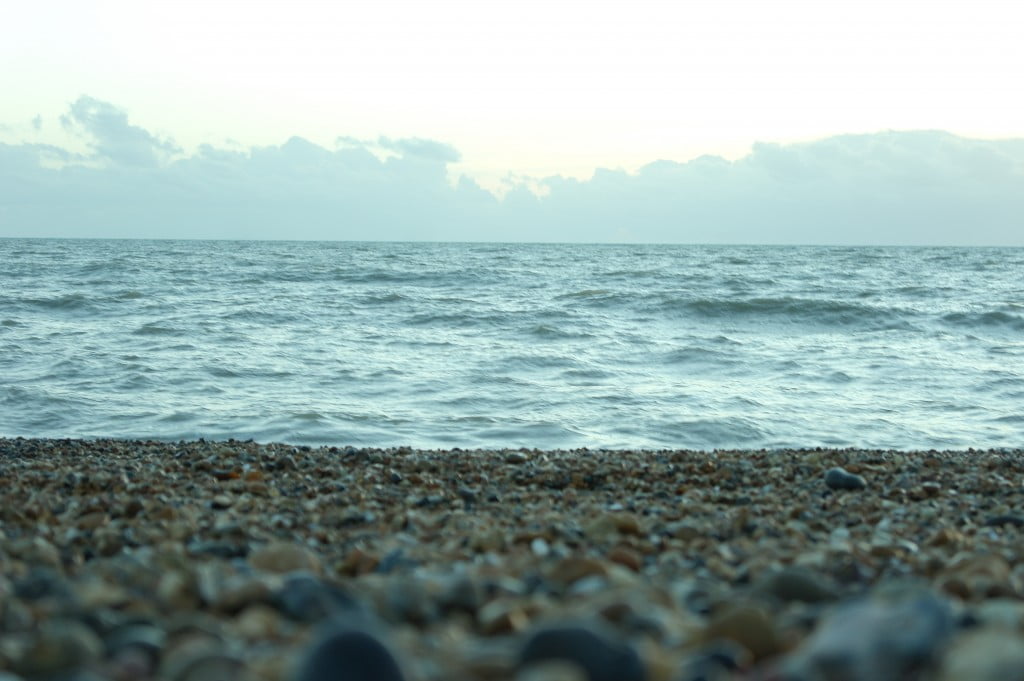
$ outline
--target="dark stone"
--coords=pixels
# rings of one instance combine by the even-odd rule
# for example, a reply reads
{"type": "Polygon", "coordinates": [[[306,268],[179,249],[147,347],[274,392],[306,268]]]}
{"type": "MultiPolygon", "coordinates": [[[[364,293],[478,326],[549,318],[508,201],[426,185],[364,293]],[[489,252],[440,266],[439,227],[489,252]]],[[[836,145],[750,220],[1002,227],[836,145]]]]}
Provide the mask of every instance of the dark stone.
{"type": "Polygon", "coordinates": [[[413,505],[418,508],[435,508],[444,504],[446,501],[445,497],[438,495],[429,495],[423,497],[416,501],[413,505]]]}
{"type": "Polygon", "coordinates": [[[70,602],[75,600],[74,594],[66,580],[56,572],[47,568],[34,567],[24,576],[14,581],[14,595],[22,599],[32,601],[48,598],[54,598],[64,601],[70,602]]]}
{"type": "Polygon", "coordinates": [[[401,548],[397,548],[385,555],[380,561],[374,570],[375,573],[386,574],[404,568],[413,568],[419,565],[418,561],[407,557],[401,548]]]}
{"type": "Polygon", "coordinates": [[[358,611],[360,607],[357,601],[347,592],[339,586],[324,581],[310,574],[304,573],[293,573],[287,577],[283,584],[272,596],[271,600],[274,606],[283,614],[292,619],[303,622],[315,622],[340,612],[358,611]]]}
{"type": "Polygon", "coordinates": [[[311,649],[301,665],[295,681],[403,681],[403,676],[394,657],[380,641],[366,632],[351,630],[335,630],[322,637],[311,649]]]}
{"type": "Polygon", "coordinates": [[[577,664],[586,674],[589,681],[646,681],[646,671],[636,651],[625,643],[611,641],[591,630],[582,627],[569,626],[538,631],[527,641],[519,656],[519,666],[524,667],[534,663],[550,660],[565,660],[577,664]]]}
{"type": "Polygon", "coordinates": [[[722,639],[711,643],[699,650],[685,662],[675,681],[714,681],[720,679],[731,679],[751,664],[751,654],[741,645],[727,639],[722,639]]]}
{"type": "Polygon", "coordinates": [[[998,526],[1011,525],[1015,527],[1024,527],[1024,516],[1007,514],[1002,514],[987,518],[985,522],[985,526],[998,526]]]}
{"type": "Polygon", "coordinates": [[[787,566],[758,580],[756,590],[762,593],[770,595],[784,602],[798,601],[808,603],[814,603],[837,600],[839,593],[823,577],[806,568],[795,566],[787,566]]]}
{"type": "Polygon", "coordinates": [[[122,651],[130,648],[139,650],[148,656],[155,666],[159,661],[166,638],[165,632],[157,627],[144,624],[130,624],[115,629],[105,636],[104,643],[107,656],[112,657],[122,651]]]}
{"type": "Polygon", "coordinates": [[[834,467],[825,473],[825,483],[831,489],[856,490],[865,488],[867,485],[866,481],[863,477],[848,472],[841,467],[834,467]]]}
{"type": "Polygon", "coordinates": [[[190,543],[187,547],[190,556],[207,556],[224,559],[243,558],[247,556],[250,550],[249,544],[242,542],[233,543],[225,542],[209,541],[205,542],[190,543]]]}

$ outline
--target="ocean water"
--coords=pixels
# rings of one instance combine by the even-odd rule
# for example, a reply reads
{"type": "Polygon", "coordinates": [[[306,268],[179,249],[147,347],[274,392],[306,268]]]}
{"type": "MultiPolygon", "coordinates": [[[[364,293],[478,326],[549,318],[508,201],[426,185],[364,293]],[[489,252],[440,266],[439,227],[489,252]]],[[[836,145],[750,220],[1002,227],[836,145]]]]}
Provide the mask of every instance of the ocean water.
{"type": "Polygon", "coordinates": [[[1024,446],[1024,249],[894,248],[70,240],[0,240],[0,436],[238,439],[313,444],[434,447],[641,448],[755,448],[851,446],[904,449],[1024,446]]]}

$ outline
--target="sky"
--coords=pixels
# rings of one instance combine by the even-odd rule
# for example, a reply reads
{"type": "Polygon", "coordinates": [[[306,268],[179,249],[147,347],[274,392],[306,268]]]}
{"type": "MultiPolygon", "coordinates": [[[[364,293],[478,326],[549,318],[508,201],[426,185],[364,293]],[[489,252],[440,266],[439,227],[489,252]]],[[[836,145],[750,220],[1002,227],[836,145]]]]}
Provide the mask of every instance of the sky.
{"type": "Polygon", "coordinates": [[[842,243],[884,238],[907,243],[984,243],[1024,245],[1019,218],[1022,176],[1024,20],[1014,2],[857,2],[621,1],[365,2],[39,0],[5,7],[0,43],[0,236],[65,235],[259,235],[313,238],[549,239],[786,242],[795,238],[842,243]],[[282,227],[290,211],[318,228],[282,227]],[[163,216],[147,215],[137,198],[168,208],[163,216]],[[272,200],[275,208],[252,209],[253,199],[272,200]]]}

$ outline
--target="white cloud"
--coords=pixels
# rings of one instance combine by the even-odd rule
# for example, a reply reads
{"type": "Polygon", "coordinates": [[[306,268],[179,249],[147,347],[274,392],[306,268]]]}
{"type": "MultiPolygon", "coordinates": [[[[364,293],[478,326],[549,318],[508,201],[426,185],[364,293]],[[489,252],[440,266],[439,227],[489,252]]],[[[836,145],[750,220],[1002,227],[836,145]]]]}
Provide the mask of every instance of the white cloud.
{"type": "Polygon", "coordinates": [[[69,112],[61,117],[61,123],[67,129],[80,132],[87,136],[98,158],[105,159],[119,165],[146,167],[153,167],[182,150],[170,140],[161,140],[141,127],[129,125],[126,113],[111,104],[83,95],[70,105],[69,112]]]}
{"type": "Polygon", "coordinates": [[[600,168],[590,179],[510,177],[509,190],[500,200],[466,176],[451,183],[448,166],[461,160],[458,150],[443,142],[418,138],[362,140],[342,137],[333,151],[296,136],[282,144],[245,149],[202,146],[187,156],[172,143],[129,123],[126,113],[107,103],[84,96],[72,104],[66,123],[88,138],[90,151],[82,155],[48,144],[0,144],[0,236],[91,236],[108,237],[611,241],[731,243],[991,244],[1024,245],[1024,140],[974,140],[932,130],[839,136],[796,145],[755,144],[748,155],[734,161],[708,155],[686,162],[654,161],[634,173],[600,168]]]}

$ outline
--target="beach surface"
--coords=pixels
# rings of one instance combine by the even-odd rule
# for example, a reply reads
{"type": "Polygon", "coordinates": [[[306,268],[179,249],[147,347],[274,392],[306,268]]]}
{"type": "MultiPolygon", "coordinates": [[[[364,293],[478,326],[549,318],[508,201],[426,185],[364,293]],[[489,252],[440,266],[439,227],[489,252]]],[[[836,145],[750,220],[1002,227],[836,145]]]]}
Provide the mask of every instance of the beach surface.
{"type": "MultiPolygon", "coordinates": [[[[532,680],[863,679],[1024,680],[1024,451],[898,452],[829,449],[754,451],[447,450],[318,448],[248,442],[0,439],[0,680],[297,681],[304,660],[326,627],[359,627],[389,647],[408,681],[496,679],[532,680]]],[[[348,679],[343,669],[335,676],[307,676],[300,681],[348,679]]]]}

